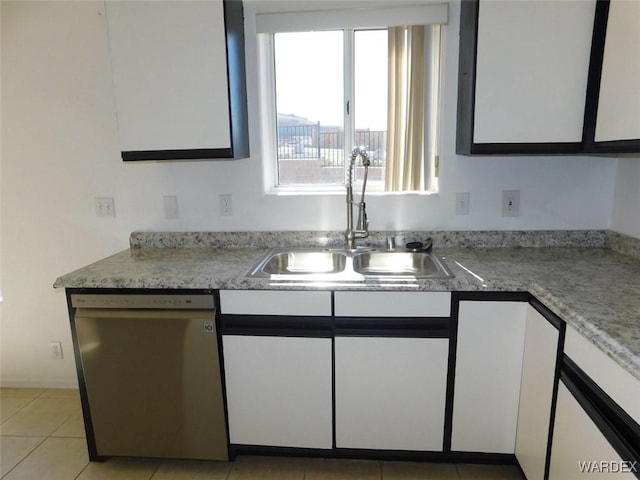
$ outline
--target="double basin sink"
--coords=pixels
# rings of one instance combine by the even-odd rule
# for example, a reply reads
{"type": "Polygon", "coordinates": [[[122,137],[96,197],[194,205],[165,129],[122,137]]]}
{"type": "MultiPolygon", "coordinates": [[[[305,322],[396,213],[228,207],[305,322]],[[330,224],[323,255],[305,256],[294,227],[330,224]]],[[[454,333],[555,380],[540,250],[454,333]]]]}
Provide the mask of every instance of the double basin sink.
{"type": "Polygon", "coordinates": [[[249,272],[249,276],[285,280],[304,280],[317,281],[382,279],[393,280],[438,279],[452,278],[453,275],[442,259],[429,252],[397,250],[390,251],[365,248],[353,250],[343,249],[303,248],[282,248],[272,250],[249,272]]]}

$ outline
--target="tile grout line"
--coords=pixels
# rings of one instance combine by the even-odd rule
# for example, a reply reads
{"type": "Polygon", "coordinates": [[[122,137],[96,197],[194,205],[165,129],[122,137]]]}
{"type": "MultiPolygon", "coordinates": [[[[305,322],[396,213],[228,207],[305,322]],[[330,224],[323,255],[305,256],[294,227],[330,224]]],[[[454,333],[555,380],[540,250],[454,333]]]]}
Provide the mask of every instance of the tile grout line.
{"type": "Polygon", "coordinates": [[[0,478],[5,478],[33,453],[36,449],[40,447],[49,437],[46,436],[41,438],[43,439],[35,445],[27,454],[8,471],[0,478]]]}
{"type": "MultiPolygon", "coordinates": [[[[6,398],[29,398],[29,402],[28,402],[13,413],[0,424],[1,425],[5,423],[10,419],[21,411],[33,402],[37,397],[3,397],[6,398]]],[[[2,401],[0,398],[0,403],[1,405],[2,401]]],[[[1,431],[0,434],[1,436],[1,431]]]]}

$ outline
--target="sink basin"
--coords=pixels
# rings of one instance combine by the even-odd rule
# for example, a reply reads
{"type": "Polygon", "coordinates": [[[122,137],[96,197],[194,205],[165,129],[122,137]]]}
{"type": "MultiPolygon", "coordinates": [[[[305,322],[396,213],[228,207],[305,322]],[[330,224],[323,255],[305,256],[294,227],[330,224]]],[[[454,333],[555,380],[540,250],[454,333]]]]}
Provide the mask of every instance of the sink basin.
{"type": "Polygon", "coordinates": [[[386,251],[371,249],[365,251],[361,249],[355,250],[341,249],[331,250],[320,248],[277,248],[270,251],[253,267],[248,276],[253,277],[270,278],[276,280],[323,281],[364,281],[368,279],[376,279],[395,281],[423,279],[437,279],[454,277],[446,265],[438,256],[426,252],[386,251]]]}
{"type": "Polygon", "coordinates": [[[357,254],[353,259],[353,270],[357,273],[364,275],[385,276],[410,276],[418,278],[447,278],[453,276],[440,260],[426,252],[382,251],[357,254]]]}
{"type": "Polygon", "coordinates": [[[332,274],[341,272],[345,269],[347,261],[347,256],[343,253],[327,251],[301,250],[288,250],[280,252],[274,252],[267,256],[258,266],[254,271],[258,270],[268,275],[332,274]]]}

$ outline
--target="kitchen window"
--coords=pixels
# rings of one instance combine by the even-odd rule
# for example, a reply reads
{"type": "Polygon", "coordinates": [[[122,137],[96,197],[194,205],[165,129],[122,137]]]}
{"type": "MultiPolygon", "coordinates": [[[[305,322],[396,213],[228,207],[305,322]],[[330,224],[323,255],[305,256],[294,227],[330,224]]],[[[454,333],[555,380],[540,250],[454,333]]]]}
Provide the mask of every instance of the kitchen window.
{"type": "MultiPolygon", "coordinates": [[[[279,192],[312,192],[343,191],[351,152],[355,146],[365,146],[371,162],[367,184],[369,191],[390,192],[434,191],[437,185],[438,117],[440,46],[440,25],[446,23],[447,5],[431,4],[405,7],[312,12],[258,14],[256,18],[258,37],[263,106],[262,133],[269,189],[279,192]],[[403,26],[390,27],[390,22],[403,26]]],[[[357,159],[354,177],[357,183],[362,172],[357,159]]]]}

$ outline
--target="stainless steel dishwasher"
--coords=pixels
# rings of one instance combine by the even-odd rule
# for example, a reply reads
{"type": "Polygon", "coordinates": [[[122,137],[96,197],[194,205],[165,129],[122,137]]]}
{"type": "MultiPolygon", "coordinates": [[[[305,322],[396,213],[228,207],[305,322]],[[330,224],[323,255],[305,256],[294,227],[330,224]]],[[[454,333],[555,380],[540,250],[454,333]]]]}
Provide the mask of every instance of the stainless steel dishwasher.
{"type": "Polygon", "coordinates": [[[78,293],[70,295],[72,327],[76,336],[76,352],[90,459],[97,460],[107,456],[128,456],[220,460],[228,460],[228,446],[215,319],[214,295],[176,294],[94,294],[78,293]]]}

